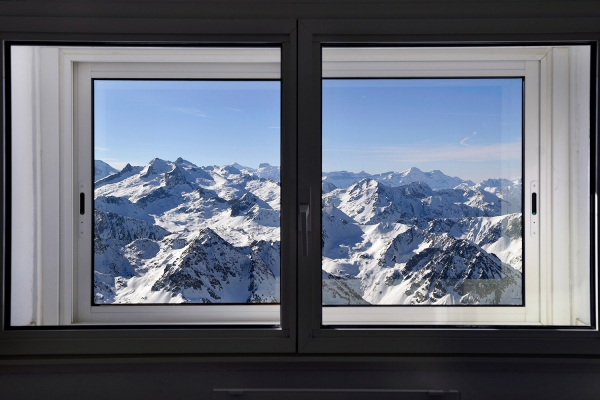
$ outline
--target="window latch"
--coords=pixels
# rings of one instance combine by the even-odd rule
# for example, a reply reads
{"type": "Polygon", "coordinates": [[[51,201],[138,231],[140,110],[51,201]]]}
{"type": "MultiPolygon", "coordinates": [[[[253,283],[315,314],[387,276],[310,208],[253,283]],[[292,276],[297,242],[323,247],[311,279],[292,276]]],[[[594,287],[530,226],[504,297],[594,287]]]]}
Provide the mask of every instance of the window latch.
{"type": "Polygon", "coordinates": [[[538,185],[537,181],[531,181],[531,205],[530,228],[530,232],[533,237],[537,237],[539,223],[538,222],[538,211],[539,195],[538,197],[539,192],[538,185]]]}
{"type": "Polygon", "coordinates": [[[299,204],[299,229],[301,233],[302,247],[302,255],[306,257],[308,254],[308,233],[311,230],[310,225],[310,208],[309,204],[299,204]]]}
{"type": "Polygon", "coordinates": [[[80,194],[80,202],[79,207],[80,211],[80,215],[84,215],[85,213],[85,195],[82,191],[80,194]]]}
{"type": "Polygon", "coordinates": [[[308,234],[311,230],[310,217],[310,188],[300,188],[299,192],[298,225],[298,229],[300,233],[301,239],[302,255],[307,258],[308,254],[308,234]]]}

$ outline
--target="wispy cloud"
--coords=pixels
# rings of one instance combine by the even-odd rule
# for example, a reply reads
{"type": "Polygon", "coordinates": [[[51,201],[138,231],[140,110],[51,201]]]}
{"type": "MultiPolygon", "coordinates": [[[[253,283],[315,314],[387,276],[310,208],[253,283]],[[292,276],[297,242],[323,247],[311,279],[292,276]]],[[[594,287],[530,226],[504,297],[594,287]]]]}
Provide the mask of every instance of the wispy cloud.
{"type": "Polygon", "coordinates": [[[109,148],[99,147],[95,147],[95,150],[100,151],[110,151],[110,149],[109,148]]]}
{"type": "Polygon", "coordinates": [[[117,161],[120,159],[115,158],[111,158],[103,157],[101,158],[97,158],[95,159],[99,159],[105,162],[109,163],[113,161],[117,161]]]}
{"type": "Polygon", "coordinates": [[[181,108],[173,107],[172,110],[182,113],[194,116],[207,118],[207,116],[205,113],[198,109],[192,108],[181,108]]]}
{"type": "Polygon", "coordinates": [[[238,112],[242,112],[245,110],[234,108],[228,108],[228,110],[230,110],[238,112]]]}
{"type": "Polygon", "coordinates": [[[466,143],[468,140],[472,138],[476,135],[477,135],[477,132],[473,132],[473,134],[464,138],[460,141],[460,144],[464,146],[468,146],[470,147],[471,145],[466,143]]]}
{"type": "Polygon", "coordinates": [[[442,115],[450,115],[469,116],[501,116],[501,114],[497,113],[488,113],[470,112],[443,112],[442,115]]]}
{"type": "Polygon", "coordinates": [[[513,143],[501,143],[485,145],[448,145],[428,146],[422,145],[383,147],[351,146],[334,149],[324,149],[324,152],[343,152],[352,153],[353,157],[375,157],[394,162],[413,163],[444,161],[462,161],[471,162],[516,160],[521,158],[521,142],[515,142],[513,143]]]}
{"type": "Polygon", "coordinates": [[[267,127],[270,129],[280,129],[280,126],[269,126],[271,127],[267,127]]]}

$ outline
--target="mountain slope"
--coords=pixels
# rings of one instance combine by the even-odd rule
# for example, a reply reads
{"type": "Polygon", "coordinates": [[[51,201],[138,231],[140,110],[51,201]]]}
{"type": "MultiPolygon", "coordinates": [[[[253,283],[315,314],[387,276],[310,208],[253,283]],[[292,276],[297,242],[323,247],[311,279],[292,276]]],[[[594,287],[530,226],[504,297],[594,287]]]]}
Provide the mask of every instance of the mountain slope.
{"type": "Polygon", "coordinates": [[[180,158],[173,162],[155,158],[143,167],[134,167],[128,164],[123,170],[96,182],[95,201],[96,250],[95,255],[95,298],[98,303],[158,303],[173,302],[214,303],[279,302],[279,183],[245,172],[233,166],[201,167],[180,158]]]}
{"type": "Polygon", "coordinates": [[[438,169],[430,172],[424,172],[414,167],[402,172],[393,172],[393,171],[377,174],[370,174],[363,171],[355,173],[344,171],[339,171],[322,174],[322,181],[330,183],[336,187],[345,188],[363,179],[371,179],[391,187],[401,186],[416,182],[421,182],[433,189],[452,189],[461,185],[474,186],[473,182],[469,180],[464,180],[458,177],[451,177],[442,173],[438,169]]]}
{"type": "MultiPolygon", "coordinates": [[[[425,172],[413,168],[403,172],[372,175],[363,172],[356,174],[348,172],[324,173],[322,201],[322,251],[323,301],[324,305],[413,304],[447,305],[500,304],[522,304],[522,225],[520,207],[520,181],[489,179],[478,184],[445,175],[439,171],[425,172]]],[[[171,161],[155,158],[144,166],[130,166],[95,182],[94,294],[96,303],[279,303],[280,259],[280,214],[281,190],[278,167],[265,164],[252,168],[236,164],[200,167],[182,158],[171,161]]]]}
{"type": "Polygon", "coordinates": [[[110,175],[116,174],[119,171],[105,162],[101,160],[95,160],[94,163],[94,181],[97,181],[110,175]]]}

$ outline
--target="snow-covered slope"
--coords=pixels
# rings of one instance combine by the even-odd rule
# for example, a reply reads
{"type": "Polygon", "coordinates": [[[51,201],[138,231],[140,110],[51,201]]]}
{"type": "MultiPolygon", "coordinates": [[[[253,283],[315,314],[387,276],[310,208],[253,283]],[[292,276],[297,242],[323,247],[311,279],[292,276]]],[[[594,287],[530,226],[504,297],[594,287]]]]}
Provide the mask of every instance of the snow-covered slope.
{"type": "Polygon", "coordinates": [[[370,178],[363,178],[346,188],[333,188],[329,182],[322,182],[329,190],[323,192],[322,246],[323,262],[323,304],[361,304],[365,301],[371,304],[435,304],[440,305],[469,304],[522,304],[522,226],[520,208],[496,195],[487,185],[460,185],[454,189],[433,189],[423,182],[415,182],[398,186],[390,186],[370,178]]]}
{"type": "MultiPolygon", "coordinates": [[[[322,212],[323,304],[522,304],[522,226],[520,204],[521,182],[490,179],[477,184],[436,171],[425,172],[412,168],[408,171],[373,175],[347,172],[324,173],[322,185],[322,212]]],[[[254,169],[237,164],[201,167],[180,158],[171,161],[155,158],[144,166],[126,166],[123,170],[97,180],[95,184],[95,236],[94,240],[95,280],[95,302],[102,303],[279,303],[280,255],[280,169],[266,163],[254,169]]]]}
{"type": "Polygon", "coordinates": [[[520,208],[521,207],[522,191],[522,182],[520,178],[515,180],[499,179],[487,179],[474,186],[475,190],[480,188],[487,192],[491,193],[511,204],[520,208]]]}
{"type": "Polygon", "coordinates": [[[433,189],[451,189],[461,185],[474,186],[472,181],[446,175],[440,171],[436,170],[429,172],[424,172],[414,167],[402,172],[389,172],[377,174],[369,174],[363,171],[358,173],[354,173],[345,171],[340,171],[322,174],[322,180],[332,184],[337,187],[345,188],[362,179],[368,178],[392,187],[406,185],[415,182],[423,183],[433,189]]]}
{"type": "Polygon", "coordinates": [[[200,167],[180,158],[173,162],[156,158],[143,167],[126,166],[123,170],[96,182],[95,197],[95,301],[99,303],[179,303],[183,302],[206,303],[277,303],[279,299],[279,214],[280,192],[276,167],[263,166],[256,170],[231,165],[200,167]],[[271,169],[272,180],[258,176],[261,170],[271,169]]]}
{"type": "Polygon", "coordinates": [[[119,171],[117,170],[105,162],[100,160],[95,160],[94,163],[94,181],[96,181],[103,178],[116,173],[119,171]]]}

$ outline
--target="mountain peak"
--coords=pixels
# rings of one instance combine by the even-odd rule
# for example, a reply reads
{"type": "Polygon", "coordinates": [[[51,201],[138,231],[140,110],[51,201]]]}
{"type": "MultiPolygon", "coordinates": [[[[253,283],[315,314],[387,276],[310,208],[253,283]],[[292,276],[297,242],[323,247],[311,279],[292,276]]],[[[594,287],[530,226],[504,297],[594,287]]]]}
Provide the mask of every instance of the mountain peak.
{"type": "Polygon", "coordinates": [[[174,162],[176,165],[192,167],[197,167],[195,164],[189,161],[182,158],[183,157],[178,157],[174,162]]]}
{"type": "Polygon", "coordinates": [[[105,162],[101,160],[94,160],[94,181],[96,181],[103,178],[117,173],[119,171],[118,170],[112,167],[112,166],[105,162]]]}
{"type": "Polygon", "coordinates": [[[410,183],[406,185],[400,186],[403,190],[405,194],[411,196],[415,197],[422,198],[429,196],[433,194],[432,190],[428,184],[420,181],[410,182],[410,183]]]}
{"type": "Polygon", "coordinates": [[[164,174],[163,181],[165,186],[169,187],[173,187],[177,185],[184,184],[188,183],[182,170],[177,164],[173,170],[164,174]]]}
{"type": "Polygon", "coordinates": [[[218,173],[222,175],[227,174],[231,174],[236,175],[241,174],[241,171],[233,165],[224,165],[226,166],[217,167],[216,170],[218,173]]]}
{"type": "Polygon", "coordinates": [[[174,169],[175,165],[168,161],[163,160],[159,158],[153,158],[144,168],[140,173],[140,177],[149,177],[153,175],[158,175],[164,173],[170,172],[174,169]]]}
{"type": "Polygon", "coordinates": [[[249,168],[244,166],[236,162],[233,163],[229,165],[229,166],[234,168],[240,171],[243,169],[251,169],[249,168]]]}
{"type": "Polygon", "coordinates": [[[348,187],[348,193],[352,194],[356,194],[363,191],[371,189],[377,190],[381,188],[382,184],[375,180],[368,178],[363,178],[348,187]]]}
{"type": "Polygon", "coordinates": [[[419,168],[415,167],[411,167],[410,169],[406,171],[407,175],[409,173],[422,173],[422,172],[419,168]]]}

